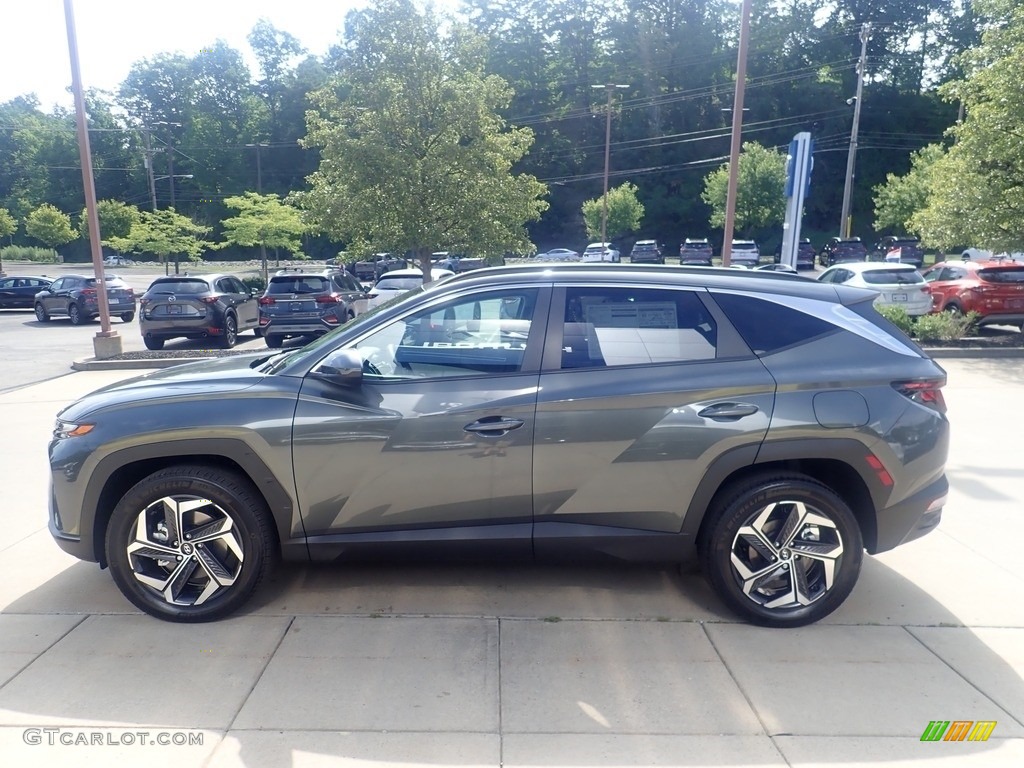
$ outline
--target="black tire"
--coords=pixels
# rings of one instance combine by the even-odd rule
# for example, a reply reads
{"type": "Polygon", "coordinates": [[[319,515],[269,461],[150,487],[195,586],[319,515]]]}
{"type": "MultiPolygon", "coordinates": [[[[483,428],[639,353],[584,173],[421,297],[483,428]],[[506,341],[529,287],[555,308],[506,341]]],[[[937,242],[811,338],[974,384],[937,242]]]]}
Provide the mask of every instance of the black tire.
{"type": "Polygon", "coordinates": [[[838,608],[851,592],[859,576],[863,555],[863,541],[859,525],[846,503],[833,490],[802,474],[774,473],[751,477],[730,488],[714,507],[702,531],[700,543],[701,565],[716,592],[731,610],[756,625],[779,628],[803,626],[818,621],[838,608]],[[785,540],[775,539],[788,525],[794,526],[785,540]]]}
{"type": "Polygon", "coordinates": [[[223,349],[231,349],[237,344],[237,320],[233,314],[229,314],[225,316],[223,332],[218,339],[219,347],[223,349]]]}
{"type": "Polygon", "coordinates": [[[106,557],[113,579],[124,595],[137,607],[156,618],[179,622],[199,622],[219,619],[238,609],[249,597],[271,567],[276,551],[276,539],[267,506],[251,482],[243,476],[217,468],[193,465],[167,467],[140,481],[121,498],[114,510],[105,534],[106,557]],[[191,506],[183,510],[180,506],[183,501],[191,506]]]}
{"type": "Polygon", "coordinates": [[[35,314],[37,321],[41,323],[45,323],[50,321],[50,317],[44,306],[40,303],[36,303],[34,307],[35,314]]]}
{"type": "Polygon", "coordinates": [[[165,339],[150,336],[145,336],[142,338],[147,349],[157,351],[164,349],[165,339]]]}
{"type": "Polygon", "coordinates": [[[279,335],[265,335],[265,340],[267,347],[275,349],[282,347],[283,341],[283,336],[279,335]]]}
{"type": "Polygon", "coordinates": [[[81,313],[80,309],[76,303],[70,303],[67,310],[70,321],[72,325],[81,325],[87,320],[81,313]]]}
{"type": "Polygon", "coordinates": [[[120,319],[125,323],[130,323],[134,320],[135,316],[135,312],[125,312],[120,314],[120,319]]]}
{"type": "Polygon", "coordinates": [[[943,309],[943,311],[948,312],[951,316],[959,318],[963,316],[964,314],[961,308],[958,304],[954,303],[948,303],[943,309]]]}

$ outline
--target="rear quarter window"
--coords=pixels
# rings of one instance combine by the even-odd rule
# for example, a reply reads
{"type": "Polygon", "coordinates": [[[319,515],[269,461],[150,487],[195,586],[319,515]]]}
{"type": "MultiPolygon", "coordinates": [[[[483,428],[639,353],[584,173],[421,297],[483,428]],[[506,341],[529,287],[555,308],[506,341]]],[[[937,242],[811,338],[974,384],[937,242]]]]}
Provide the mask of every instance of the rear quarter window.
{"type": "Polygon", "coordinates": [[[749,295],[713,292],[712,296],[749,347],[758,355],[767,355],[791,346],[804,343],[839,330],[836,326],[822,319],[784,305],[749,295]]]}

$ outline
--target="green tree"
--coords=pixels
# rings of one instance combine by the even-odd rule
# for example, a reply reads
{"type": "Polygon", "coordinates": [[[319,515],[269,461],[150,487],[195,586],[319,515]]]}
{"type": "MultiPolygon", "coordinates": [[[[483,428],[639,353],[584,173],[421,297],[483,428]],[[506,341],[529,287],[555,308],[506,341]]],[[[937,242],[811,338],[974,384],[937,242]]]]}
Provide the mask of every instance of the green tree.
{"type": "MultiPolygon", "coordinates": [[[[735,214],[735,227],[737,231],[750,232],[757,229],[781,224],[785,215],[786,203],[784,193],[786,156],[777,150],[766,148],[755,142],[744,142],[739,160],[735,214]]],[[[714,227],[724,227],[729,170],[730,164],[726,163],[705,177],[705,187],[701,197],[712,209],[710,224],[714,227]]]]}
{"type": "MultiPolygon", "coordinates": [[[[628,232],[637,231],[644,216],[644,207],[637,197],[638,188],[629,181],[619,186],[608,190],[606,236],[609,241],[628,232]]],[[[604,211],[603,196],[583,202],[582,210],[588,238],[596,239],[601,236],[604,211]]]]}
{"type": "MultiPolygon", "coordinates": [[[[97,204],[97,213],[100,225],[101,243],[105,246],[116,249],[113,242],[121,242],[130,235],[132,227],[138,222],[140,213],[137,207],[115,200],[100,200],[97,204]]],[[[83,209],[79,222],[79,234],[88,241],[89,236],[88,227],[87,211],[83,209]]]]}
{"type": "Polygon", "coordinates": [[[926,207],[934,184],[932,177],[935,164],[944,157],[945,152],[941,145],[932,144],[911,155],[911,171],[902,177],[889,173],[885,183],[875,188],[875,220],[874,227],[876,231],[896,230],[920,235],[913,222],[916,215],[926,207]]]}
{"type": "Polygon", "coordinates": [[[25,226],[26,232],[29,236],[42,242],[50,248],[55,248],[68,243],[77,238],[79,234],[71,227],[71,218],[53,206],[44,203],[29,213],[25,220],[25,226]]]}
{"type": "Polygon", "coordinates": [[[0,208],[0,238],[6,237],[11,238],[17,230],[18,222],[8,209],[4,208],[0,208]]]}
{"type": "Polygon", "coordinates": [[[184,254],[191,260],[199,257],[211,244],[200,237],[210,231],[209,227],[198,225],[186,216],[179,214],[172,209],[162,209],[152,212],[140,211],[138,220],[132,227],[127,238],[111,238],[111,246],[119,251],[128,251],[153,254],[160,258],[161,262],[165,263],[170,255],[184,254]]]}
{"type": "Polygon", "coordinates": [[[267,267],[265,251],[266,247],[281,248],[302,259],[301,238],[306,230],[299,211],[292,206],[282,202],[276,195],[260,195],[249,191],[242,196],[228,197],[224,202],[227,207],[238,211],[238,215],[222,220],[224,242],[217,247],[221,248],[236,245],[247,247],[261,246],[263,262],[263,273],[266,278],[267,267]]]}
{"type": "Polygon", "coordinates": [[[960,101],[965,107],[966,120],[950,130],[955,141],[945,154],[931,165],[931,188],[927,205],[913,217],[914,228],[929,245],[945,249],[966,245],[980,246],[998,251],[1024,249],[1024,143],[1020,126],[1024,123],[1024,90],[1020,86],[1020,73],[1024,65],[1024,6],[1017,0],[980,0],[974,4],[975,11],[989,18],[980,45],[960,57],[967,75],[961,80],[950,83],[941,90],[948,98],[960,101]]]}
{"type": "Polygon", "coordinates": [[[429,280],[430,254],[437,250],[490,255],[508,251],[529,252],[532,248],[525,231],[525,223],[537,219],[546,206],[544,185],[528,174],[514,174],[511,167],[525,155],[533,139],[530,130],[508,127],[498,111],[506,107],[512,94],[502,79],[484,74],[485,49],[480,38],[456,22],[444,28],[430,9],[422,13],[408,0],[386,0],[373,8],[349,14],[349,44],[342,54],[344,70],[339,86],[322,89],[311,97],[317,109],[309,113],[306,146],[321,148],[320,168],[308,178],[311,189],[297,197],[313,227],[349,244],[351,252],[415,252],[429,280]]]}

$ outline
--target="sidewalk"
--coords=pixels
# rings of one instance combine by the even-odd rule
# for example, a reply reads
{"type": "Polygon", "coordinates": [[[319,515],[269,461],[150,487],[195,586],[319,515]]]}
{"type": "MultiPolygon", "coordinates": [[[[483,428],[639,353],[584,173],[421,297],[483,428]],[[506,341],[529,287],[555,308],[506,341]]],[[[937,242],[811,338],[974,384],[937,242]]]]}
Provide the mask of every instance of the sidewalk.
{"type": "Polygon", "coordinates": [[[960,766],[1024,765],[1024,569],[1019,542],[1024,540],[1022,453],[1024,360],[949,360],[946,396],[954,429],[950,499],[939,531],[891,553],[867,559],[861,581],[846,605],[822,624],[797,630],[768,631],[735,622],[698,576],[647,568],[409,566],[398,562],[336,567],[283,566],[240,616],[210,625],[171,625],[140,615],[119,594],[106,572],[62,554],[45,529],[47,466],[45,448],[56,411],[76,396],[139,371],[87,371],[0,395],[0,416],[8,439],[0,443],[0,500],[8,522],[0,531],[0,764],[13,765],[273,766],[376,765],[473,766],[769,766],[938,764],[960,766]],[[920,742],[924,728],[932,721],[996,721],[987,742],[920,742]],[[183,744],[150,745],[159,739],[184,740],[183,744]]]}

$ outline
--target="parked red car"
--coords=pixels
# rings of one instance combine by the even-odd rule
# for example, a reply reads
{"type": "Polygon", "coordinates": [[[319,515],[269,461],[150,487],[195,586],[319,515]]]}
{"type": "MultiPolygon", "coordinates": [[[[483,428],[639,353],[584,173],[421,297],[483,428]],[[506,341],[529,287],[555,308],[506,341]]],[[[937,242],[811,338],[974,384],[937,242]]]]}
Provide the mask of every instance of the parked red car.
{"type": "Polygon", "coordinates": [[[960,313],[976,312],[981,316],[977,325],[1005,324],[1022,326],[1024,331],[1024,264],[1004,261],[965,262],[958,261],[938,263],[922,273],[933,299],[933,311],[946,311],[960,313]]]}

